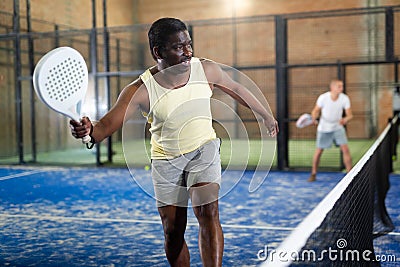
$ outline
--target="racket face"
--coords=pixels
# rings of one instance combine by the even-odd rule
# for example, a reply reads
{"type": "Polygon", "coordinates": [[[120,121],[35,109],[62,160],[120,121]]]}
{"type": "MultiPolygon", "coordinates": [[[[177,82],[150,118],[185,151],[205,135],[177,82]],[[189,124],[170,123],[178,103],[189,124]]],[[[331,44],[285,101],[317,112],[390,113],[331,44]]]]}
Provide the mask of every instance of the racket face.
{"type": "Polygon", "coordinates": [[[302,114],[296,122],[296,126],[299,128],[303,128],[308,126],[312,124],[313,123],[312,118],[313,117],[309,114],[302,114]]]}
{"type": "Polygon", "coordinates": [[[33,76],[33,84],[38,97],[47,105],[54,110],[67,116],[75,120],[79,121],[80,113],[80,102],[82,101],[86,94],[88,83],[88,70],[84,59],[80,53],[74,49],[69,47],[59,47],[49,52],[40,60],[35,68],[33,76]]]}

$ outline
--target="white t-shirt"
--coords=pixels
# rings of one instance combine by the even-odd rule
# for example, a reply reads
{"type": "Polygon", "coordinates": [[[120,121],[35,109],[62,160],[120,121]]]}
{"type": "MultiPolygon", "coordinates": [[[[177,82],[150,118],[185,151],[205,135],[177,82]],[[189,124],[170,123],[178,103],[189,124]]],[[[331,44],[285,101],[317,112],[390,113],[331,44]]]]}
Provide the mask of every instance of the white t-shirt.
{"type": "Polygon", "coordinates": [[[331,92],[327,92],[320,95],[317,100],[317,106],[321,108],[321,115],[319,121],[318,128],[317,130],[321,132],[330,132],[335,131],[343,127],[339,122],[341,119],[343,114],[343,110],[350,108],[350,100],[348,96],[341,92],[339,96],[334,102],[331,97],[331,92]]]}

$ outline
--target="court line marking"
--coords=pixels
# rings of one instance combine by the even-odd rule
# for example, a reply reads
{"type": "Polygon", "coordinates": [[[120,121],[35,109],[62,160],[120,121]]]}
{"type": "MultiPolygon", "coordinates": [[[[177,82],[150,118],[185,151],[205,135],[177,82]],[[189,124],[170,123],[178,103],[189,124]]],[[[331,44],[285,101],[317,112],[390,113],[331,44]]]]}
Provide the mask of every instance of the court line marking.
{"type": "MultiPolygon", "coordinates": [[[[83,221],[106,222],[131,223],[156,224],[161,225],[161,221],[151,220],[126,219],[118,218],[119,219],[105,218],[76,217],[68,216],[69,217],[46,215],[36,215],[14,214],[8,214],[2,213],[4,214],[0,214],[0,217],[13,218],[23,218],[43,220],[64,221],[83,221]]],[[[295,227],[280,227],[272,226],[250,225],[228,224],[220,224],[223,228],[246,229],[272,230],[285,231],[292,231],[295,227]]],[[[386,234],[388,235],[400,236],[400,232],[391,232],[386,234]]],[[[193,222],[188,222],[187,225],[190,226],[198,226],[198,224],[193,222]]]]}
{"type": "Polygon", "coordinates": [[[63,221],[85,221],[106,222],[119,222],[138,223],[157,224],[161,224],[161,222],[153,220],[146,220],[126,219],[98,218],[83,217],[63,216],[41,215],[37,215],[15,214],[11,214],[1,213],[0,217],[11,218],[20,218],[35,219],[42,220],[63,221]]]}
{"type": "MultiPolygon", "coordinates": [[[[62,216],[42,215],[37,215],[15,214],[11,214],[1,213],[0,217],[7,218],[17,218],[36,219],[41,220],[64,221],[83,221],[106,222],[131,223],[156,224],[161,225],[161,221],[151,220],[125,219],[119,218],[118,219],[106,218],[101,218],[79,217],[68,216],[66,217],[62,216]]],[[[264,226],[258,225],[249,225],[227,224],[220,224],[224,228],[247,229],[275,230],[290,231],[295,228],[285,227],[264,226]]],[[[198,226],[198,224],[194,222],[188,222],[187,225],[190,226],[198,226]]]]}
{"type": "Polygon", "coordinates": [[[1,177],[0,176],[0,181],[7,180],[11,179],[16,178],[27,176],[30,176],[28,175],[44,172],[48,171],[46,170],[34,170],[30,171],[26,171],[21,173],[9,175],[1,177]]]}
{"type": "MultiPolygon", "coordinates": [[[[63,221],[84,221],[105,222],[128,223],[156,224],[161,225],[161,221],[151,220],[126,219],[121,218],[115,219],[110,218],[78,217],[69,216],[65,217],[63,216],[41,215],[12,214],[0,213],[0,217],[11,218],[22,218],[42,220],[63,221]]],[[[259,225],[250,225],[228,224],[220,224],[223,228],[246,229],[270,230],[285,231],[291,231],[295,229],[294,227],[265,226],[259,225]]],[[[400,232],[390,232],[385,235],[400,236],[400,232]]],[[[198,226],[198,224],[194,222],[188,222],[187,225],[190,226],[198,226]]]]}

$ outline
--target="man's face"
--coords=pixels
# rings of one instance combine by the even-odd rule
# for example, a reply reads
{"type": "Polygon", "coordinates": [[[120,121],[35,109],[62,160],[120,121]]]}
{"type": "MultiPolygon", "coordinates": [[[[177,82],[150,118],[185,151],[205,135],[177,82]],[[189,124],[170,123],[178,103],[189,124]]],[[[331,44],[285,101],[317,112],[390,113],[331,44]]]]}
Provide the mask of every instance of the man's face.
{"type": "Polygon", "coordinates": [[[343,82],[341,81],[334,81],[333,83],[332,81],[331,87],[331,91],[337,94],[339,94],[343,92],[343,82]]]}
{"type": "Polygon", "coordinates": [[[167,67],[182,64],[182,67],[186,68],[190,66],[190,60],[193,54],[192,43],[190,36],[188,31],[182,31],[177,33],[170,36],[168,41],[165,46],[160,52],[161,58],[166,68],[167,67]]]}

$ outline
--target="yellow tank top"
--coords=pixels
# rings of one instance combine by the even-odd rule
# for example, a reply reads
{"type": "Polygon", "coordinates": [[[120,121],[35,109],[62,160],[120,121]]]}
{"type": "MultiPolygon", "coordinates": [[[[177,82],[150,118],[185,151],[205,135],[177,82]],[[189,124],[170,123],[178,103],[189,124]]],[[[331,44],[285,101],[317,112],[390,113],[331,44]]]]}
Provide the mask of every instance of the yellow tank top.
{"type": "Polygon", "coordinates": [[[148,121],[151,125],[150,129],[151,135],[151,159],[170,159],[195,150],[202,145],[212,139],[216,138],[215,132],[212,126],[212,118],[210,104],[210,99],[212,95],[212,91],[207,80],[201,63],[198,58],[192,58],[191,63],[190,77],[187,83],[182,87],[175,89],[168,89],[161,86],[154,78],[149,69],[144,72],[140,77],[147,89],[149,96],[150,104],[150,108],[149,112],[146,116],[148,121]]]}

